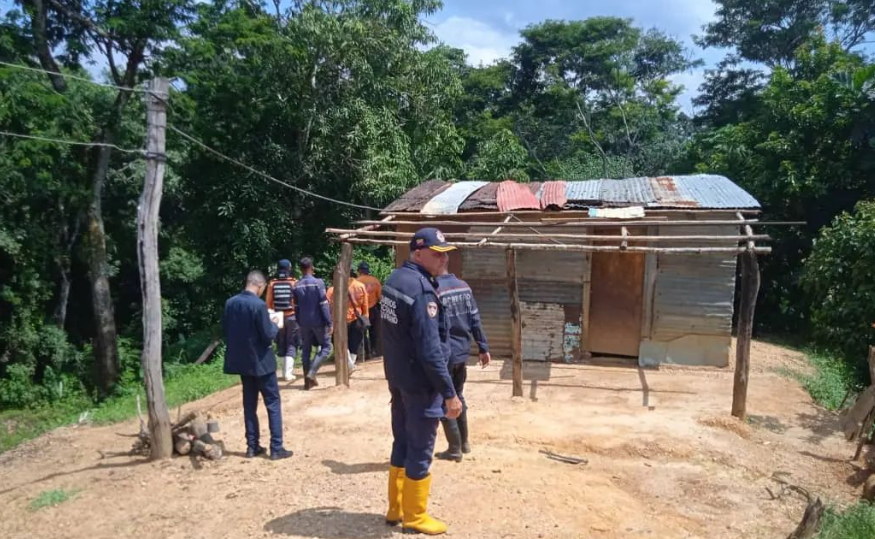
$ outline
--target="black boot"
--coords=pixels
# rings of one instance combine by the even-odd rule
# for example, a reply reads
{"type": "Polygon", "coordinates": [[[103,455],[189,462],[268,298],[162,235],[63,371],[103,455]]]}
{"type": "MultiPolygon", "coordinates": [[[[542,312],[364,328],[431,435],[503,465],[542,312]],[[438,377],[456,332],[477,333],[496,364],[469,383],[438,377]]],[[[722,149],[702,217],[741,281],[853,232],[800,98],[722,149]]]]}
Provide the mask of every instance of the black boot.
{"type": "Polygon", "coordinates": [[[448,447],[447,451],[441,452],[435,455],[437,459],[448,460],[458,462],[462,461],[461,440],[459,426],[456,420],[443,418],[441,420],[448,443],[448,447]]]}
{"type": "Polygon", "coordinates": [[[461,451],[464,455],[470,453],[471,451],[468,439],[467,406],[464,406],[462,412],[458,418],[457,421],[460,434],[461,444],[461,451]]]}

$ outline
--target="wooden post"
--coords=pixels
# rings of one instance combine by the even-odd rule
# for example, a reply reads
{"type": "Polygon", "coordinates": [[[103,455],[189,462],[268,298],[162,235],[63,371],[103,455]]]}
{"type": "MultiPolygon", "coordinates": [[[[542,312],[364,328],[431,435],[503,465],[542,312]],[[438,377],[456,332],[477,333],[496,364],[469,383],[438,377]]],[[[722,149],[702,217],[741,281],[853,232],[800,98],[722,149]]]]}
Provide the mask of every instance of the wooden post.
{"type": "Polygon", "coordinates": [[[510,299],[510,308],[512,320],[512,339],[511,339],[513,370],[513,397],[523,397],[522,368],[522,323],[516,275],[516,254],[514,249],[506,249],[506,256],[507,282],[510,299]]]}
{"type": "Polygon", "coordinates": [[[875,385],[875,346],[869,346],[868,355],[867,359],[869,368],[870,380],[870,385],[875,385]]]}
{"type": "Polygon", "coordinates": [[[333,298],[333,310],[332,314],[334,329],[334,351],[336,375],[336,385],[342,385],[349,386],[348,349],[348,336],[346,314],[348,307],[348,290],[353,248],[350,243],[344,242],[341,246],[341,256],[336,266],[333,278],[334,293],[333,298]]]}
{"type": "Polygon", "coordinates": [[[163,190],[163,179],[165,164],[166,101],[169,96],[169,79],[155,77],[150,84],[150,92],[146,95],[147,113],[146,173],[143,188],[138,207],[137,228],[137,248],[143,309],[143,344],[141,362],[144,380],[151,440],[151,459],[166,459],[172,457],[173,445],[169,414],[166,403],[162,374],[162,313],[158,253],[158,227],[160,206],[163,190]]]}
{"type": "Polygon", "coordinates": [[[741,297],[738,322],[736,346],[736,364],[733,391],[732,415],[744,421],[746,417],[746,403],[750,364],[750,348],[756,303],[760,282],[760,274],[756,252],[749,251],[739,256],[741,268],[741,297]]]}
{"type": "MultiPolygon", "coordinates": [[[[584,253],[585,267],[583,268],[582,281],[581,329],[580,358],[583,362],[592,359],[590,321],[591,317],[591,277],[592,263],[593,257],[591,252],[584,253]]],[[[584,228],[584,234],[589,234],[590,229],[584,228]]]]}

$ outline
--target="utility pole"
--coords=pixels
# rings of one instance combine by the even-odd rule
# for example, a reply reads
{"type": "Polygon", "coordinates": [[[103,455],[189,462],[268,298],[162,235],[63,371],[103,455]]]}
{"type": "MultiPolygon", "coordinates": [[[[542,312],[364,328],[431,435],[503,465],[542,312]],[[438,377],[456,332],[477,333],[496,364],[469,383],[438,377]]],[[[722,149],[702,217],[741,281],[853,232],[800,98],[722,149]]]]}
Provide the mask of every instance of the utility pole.
{"type": "Polygon", "coordinates": [[[173,449],[170,419],[166,403],[162,373],[162,322],[158,248],[158,229],[160,205],[163,191],[163,181],[166,159],[165,149],[166,137],[166,104],[169,97],[169,79],[157,77],[153,79],[146,94],[147,116],[146,167],[144,184],[138,207],[137,228],[137,248],[143,307],[143,346],[141,359],[148,413],[152,460],[171,458],[173,449]]]}

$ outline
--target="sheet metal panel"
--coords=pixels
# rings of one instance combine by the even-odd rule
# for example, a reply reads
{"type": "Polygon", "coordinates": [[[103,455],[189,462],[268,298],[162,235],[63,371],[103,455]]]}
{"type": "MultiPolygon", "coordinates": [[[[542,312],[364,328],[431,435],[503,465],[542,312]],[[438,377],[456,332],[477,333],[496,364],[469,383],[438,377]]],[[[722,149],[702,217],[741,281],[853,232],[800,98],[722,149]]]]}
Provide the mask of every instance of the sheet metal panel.
{"type": "Polygon", "coordinates": [[[447,215],[456,214],[461,204],[472,194],[488,183],[480,181],[467,181],[451,184],[449,188],[445,189],[428,201],[419,212],[428,215],[447,215]]]}
{"type": "Polygon", "coordinates": [[[485,185],[473,193],[462,203],[458,209],[461,212],[465,211],[484,210],[497,210],[497,194],[499,182],[490,182],[485,185]]]}
{"type": "Polygon", "coordinates": [[[600,201],[601,185],[602,180],[587,180],[583,181],[570,181],[566,182],[566,197],[567,201],[600,201]]]}
{"type": "Polygon", "coordinates": [[[647,206],[657,201],[650,183],[649,178],[643,177],[639,178],[631,178],[619,180],[601,180],[599,199],[609,205],[634,205],[647,206]]]}
{"type": "Polygon", "coordinates": [[[758,201],[743,189],[724,176],[712,175],[694,175],[690,176],[676,176],[672,177],[680,194],[684,197],[696,201],[700,208],[723,209],[756,209],[761,207],[758,201]]]}
{"type": "Polygon", "coordinates": [[[505,181],[500,183],[497,193],[497,204],[499,211],[506,212],[516,210],[527,209],[536,210],[540,209],[540,203],[531,189],[531,186],[520,184],[512,181],[505,181]]]}
{"type": "Polygon", "coordinates": [[[566,188],[566,182],[562,181],[548,181],[543,184],[540,190],[538,197],[541,203],[541,209],[563,209],[567,203],[566,188]]]}
{"type": "Polygon", "coordinates": [[[564,358],[565,354],[564,345],[565,319],[565,311],[563,306],[555,303],[529,302],[521,300],[520,309],[523,323],[522,338],[522,356],[523,360],[545,361],[564,358]]]}
{"type": "Polygon", "coordinates": [[[586,252],[534,251],[521,250],[517,252],[517,271],[521,293],[531,283],[543,281],[554,283],[580,283],[581,288],[587,263],[586,252]]]}
{"type": "Polygon", "coordinates": [[[506,282],[494,280],[480,280],[469,278],[464,278],[471,288],[480,311],[481,319],[490,349],[491,354],[495,357],[509,358],[511,354],[511,323],[510,300],[506,282]]]}
{"type": "Polygon", "coordinates": [[[387,206],[382,210],[389,212],[417,212],[431,199],[445,189],[449,188],[450,183],[439,180],[429,180],[415,187],[387,206]]]}

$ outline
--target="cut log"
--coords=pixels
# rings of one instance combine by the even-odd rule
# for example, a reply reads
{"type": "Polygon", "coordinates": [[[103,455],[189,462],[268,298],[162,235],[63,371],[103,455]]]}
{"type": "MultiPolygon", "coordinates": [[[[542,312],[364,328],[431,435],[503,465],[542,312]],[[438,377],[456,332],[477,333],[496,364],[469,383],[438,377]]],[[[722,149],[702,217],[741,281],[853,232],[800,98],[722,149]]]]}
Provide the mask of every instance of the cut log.
{"type": "Polygon", "coordinates": [[[215,351],[219,345],[221,341],[217,340],[211,343],[202,353],[196,361],[195,364],[196,365],[203,363],[209,359],[215,351]]]}
{"type": "Polygon", "coordinates": [[[794,532],[789,535],[787,539],[811,539],[818,531],[819,526],[825,510],[825,508],[821,500],[818,497],[814,502],[810,502],[804,513],[802,520],[794,532]]]}
{"type": "Polygon", "coordinates": [[[208,428],[206,423],[200,419],[196,419],[190,423],[189,428],[190,431],[193,436],[198,439],[202,439],[206,435],[208,434],[208,428]]]}
{"type": "Polygon", "coordinates": [[[172,426],[172,431],[177,432],[183,428],[190,422],[197,418],[198,415],[196,411],[191,411],[181,418],[177,423],[172,426]]]}
{"type": "Polygon", "coordinates": [[[216,460],[221,458],[223,453],[221,446],[221,444],[207,444],[200,440],[193,440],[191,450],[196,455],[201,455],[212,460],[216,460]]]}
{"type": "Polygon", "coordinates": [[[180,455],[187,455],[191,451],[192,447],[192,443],[187,434],[176,435],[174,446],[175,451],[180,455]]]}

